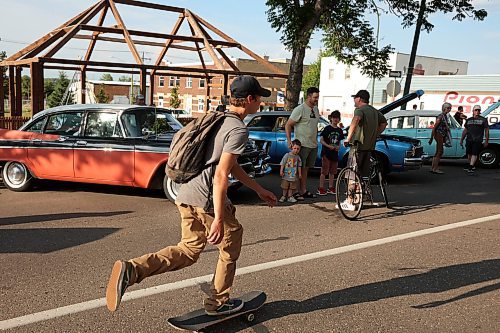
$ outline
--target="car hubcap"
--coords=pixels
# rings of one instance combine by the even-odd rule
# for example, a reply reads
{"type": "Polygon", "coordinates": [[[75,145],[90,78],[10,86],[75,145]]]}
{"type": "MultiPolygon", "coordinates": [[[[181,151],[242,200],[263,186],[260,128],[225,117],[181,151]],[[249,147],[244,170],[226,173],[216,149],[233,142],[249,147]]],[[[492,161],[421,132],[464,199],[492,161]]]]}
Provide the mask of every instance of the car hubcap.
{"type": "Polygon", "coordinates": [[[496,158],[495,154],[494,154],[490,152],[485,152],[480,155],[480,162],[484,165],[490,165],[494,162],[496,158]]]}
{"type": "Polygon", "coordinates": [[[13,163],[8,166],[7,171],[7,180],[14,186],[22,186],[25,181],[27,177],[27,173],[26,169],[22,164],[18,163],[13,163]]]}

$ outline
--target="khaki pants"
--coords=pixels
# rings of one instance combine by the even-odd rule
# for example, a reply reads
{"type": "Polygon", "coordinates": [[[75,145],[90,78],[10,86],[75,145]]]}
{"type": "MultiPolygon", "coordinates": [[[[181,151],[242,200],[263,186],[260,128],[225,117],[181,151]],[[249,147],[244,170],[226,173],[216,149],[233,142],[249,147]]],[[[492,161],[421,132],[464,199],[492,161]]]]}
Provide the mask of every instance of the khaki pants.
{"type": "MultiPolygon", "coordinates": [[[[150,276],[170,271],[178,270],[191,265],[196,262],[207,243],[207,237],[214,218],[212,214],[208,214],[201,208],[183,204],[177,204],[182,220],[181,224],[182,230],[182,240],[175,246],[169,246],[157,252],[144,255],[129,261],[135,269],[135,273],[130,284],[137,283],[150,276]]],[[[229,299],[229,293],[232,286],[236,269],[236,263],[241,251],[243,228],[234,215],[236,210],[233,205],[229,204],[225,206],[224,221],[224,238],[217,246],[219,250],[219,258],[212,283],[211,296],[204,301],[205,309],[212,310],[217,308],[229,299]]]]}

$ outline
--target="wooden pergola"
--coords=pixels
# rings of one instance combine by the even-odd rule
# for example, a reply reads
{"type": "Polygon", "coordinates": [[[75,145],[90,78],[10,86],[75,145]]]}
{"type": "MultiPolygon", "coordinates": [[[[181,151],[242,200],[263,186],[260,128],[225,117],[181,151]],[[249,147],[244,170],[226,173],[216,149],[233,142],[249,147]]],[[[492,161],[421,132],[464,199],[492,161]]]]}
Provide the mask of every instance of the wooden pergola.
{"type": "MultiPolygon", "coordinates": [[[[22,116],[21,78],[23,68],[29,68],[31,76],[31,101],[32,115],[40,111],[44,108],[44,69],[50,69],[80,71],[81,77],[81,101],[85,103],[86,72],[99,72],[133,74],[140,75],[140,93],[146,95],[146,77],[150,77],[150,85],[149,104],[153,104],[155,75],[201,77],[209,79],[220,75],[223,79],[223,90],[227,95],[229,78],[238,75],[252,75],[257,77],[286,78],[287,74],[240,43],[230,37],[202,18],[185,8],[176,7],[134,0],[101,0],[92,6],[0,63],[0,68],[7,67],[9,80],[9,101],[12,116],[22,116]],[[116,5],[120,4],[157,10],[178,13],[178,17],[169,33],[132,30],[128,30],[116,5]],[[136,63],[92,61],[92,56],[95,46],[98,41],[126,44],[136,63]],[[250,72],[240,71],[223,49],[236,47],[264,66],[268,72],[250,72]],[[166,52],[171,49],[178,49],[197,53],[201,63],[201,67],[170,66],[166,60],[166,52]],[[72,39],[89,40],[85,56],[80,60],[54,57],[72,39]],[[137,45],[157,46],[161,50],[153,66],[145,64],[137,49],[137,45]],[[111,26],[102,26],[109,11],[118,24],[111,26]],[[178,35],[179,30],[185,21],[188,25],[191,35],[178,35]],[[216,68],[209,68],[204,58],[203,53],[208,53],[216,68]],[[98,15],[95,26],[88,23],[98,15]],[[222,58],[231,68],[223,65],[222,58]]],[[[0,96],[3,96],[3,77],[0,76],[0,96]]],[[[0,102],[0,115],[4,114],[4,104],[0,102]]],[[[210,85],[206,84],[206,96],[210,95],[210,85]]]]}

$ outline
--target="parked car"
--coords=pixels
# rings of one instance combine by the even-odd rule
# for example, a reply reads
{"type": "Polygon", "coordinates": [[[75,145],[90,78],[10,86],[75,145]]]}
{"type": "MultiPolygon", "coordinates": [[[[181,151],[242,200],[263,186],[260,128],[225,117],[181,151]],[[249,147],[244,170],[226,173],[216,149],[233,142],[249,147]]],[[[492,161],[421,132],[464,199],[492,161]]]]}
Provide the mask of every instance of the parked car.
{"type": "MultiPolygon", "coordinates": [[[[6,187],[14,191],[27,191],[36,179],[44,179],[102,184],[130,186],[154,189],[163,189],[169,200],[175,200],[179,185],[171,181],[164,172],[172,137],[182,126],[167,109],[144,106],[108,104],[87,104],[62,106],[46,110],[37,114],[18,130],[10,130],[0,129],[0,163],[3,181],[6,187]]],[[[237,160],[251,176],[258,177],[271,171],[266,162],[267,156],[265,150],[259,150],[253,141],[249,141],[244,153],[237,160]]],[[[230,179],[230,184],[236,188],[240,185],[236,179],[230,179]]]]}
{"type": "MultiPolygon", "coordinates": [[[[266,142],[270,142],[269,151],[270,158],[269,163],[274,164],[279,164],[284,154],[289,151],[286,140],[285,125],[291,113],[289,112],[261,112],[247,116],[244,120],[250,131],[250,138],[256,141],[258,145],[266,142]]],[[[382,135],[383,140],[377,142],[375,156],[382,162],[383,170],[386,173],[397,171],[402,171],[418,169],[422,166],[422,147],[419,141],[408,137],[389,135],[382,135]]],[[[340,145],[339,158],[339,166],[346,166],[349,148],[346,148],[340,145]]],[[[320,137],[322,130],[330,123],[325,119],[321,117],[318,126],[318,146],[320,137]]],[[[316,163],[316,168],[321,166],[320,147],[316,163]]]]}
{"type": "MultiPolygon", "coordinates": [[[[431,136],[432,130],[432,124],[435,124],[437,116],[442,112],[438,110],[423,110],[399,111],[390,111],[386,116],[388,120],[388,125],[384,133],[392,135],[394,134],[407,136],[423,141],[424,154],[430,157],[435,154],[435,139],[430,146],[427,142],[431,136]]],[[[490,129],[490,136],[489,145],[481,151],[478,159],[481,166],[486,167],[496,167],[500,162],[500,132],[496,129],[490,129]]],[[[460,141],[463,129],[454,118],[454,117],[448,114],[447,118],[451,133],[452,143],[452,147],[444,147],[443,158],[462,158],[466,157],[465,147],[460,146],[460,141]]]]}

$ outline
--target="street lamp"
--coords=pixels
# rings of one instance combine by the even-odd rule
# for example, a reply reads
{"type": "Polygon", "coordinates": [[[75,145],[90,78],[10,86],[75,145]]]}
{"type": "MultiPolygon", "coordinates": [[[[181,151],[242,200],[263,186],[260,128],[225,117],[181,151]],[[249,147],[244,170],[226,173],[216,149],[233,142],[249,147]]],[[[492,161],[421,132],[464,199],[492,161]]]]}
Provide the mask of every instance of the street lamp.
{"type": "MultiPolygon", "coordinates": [[[[379,30],[380,26],[380,14],[378,6],[377,6],[373,0],[372,1],[372,3],[375,9],[375,11],[377,15],[377,21],[376,40],[376,50],[378,51],[379,30]]],[[[375,77],[372,77],[371,97],[371,103],[373,106],[374,102],[374,93],[375,77]]]]}

